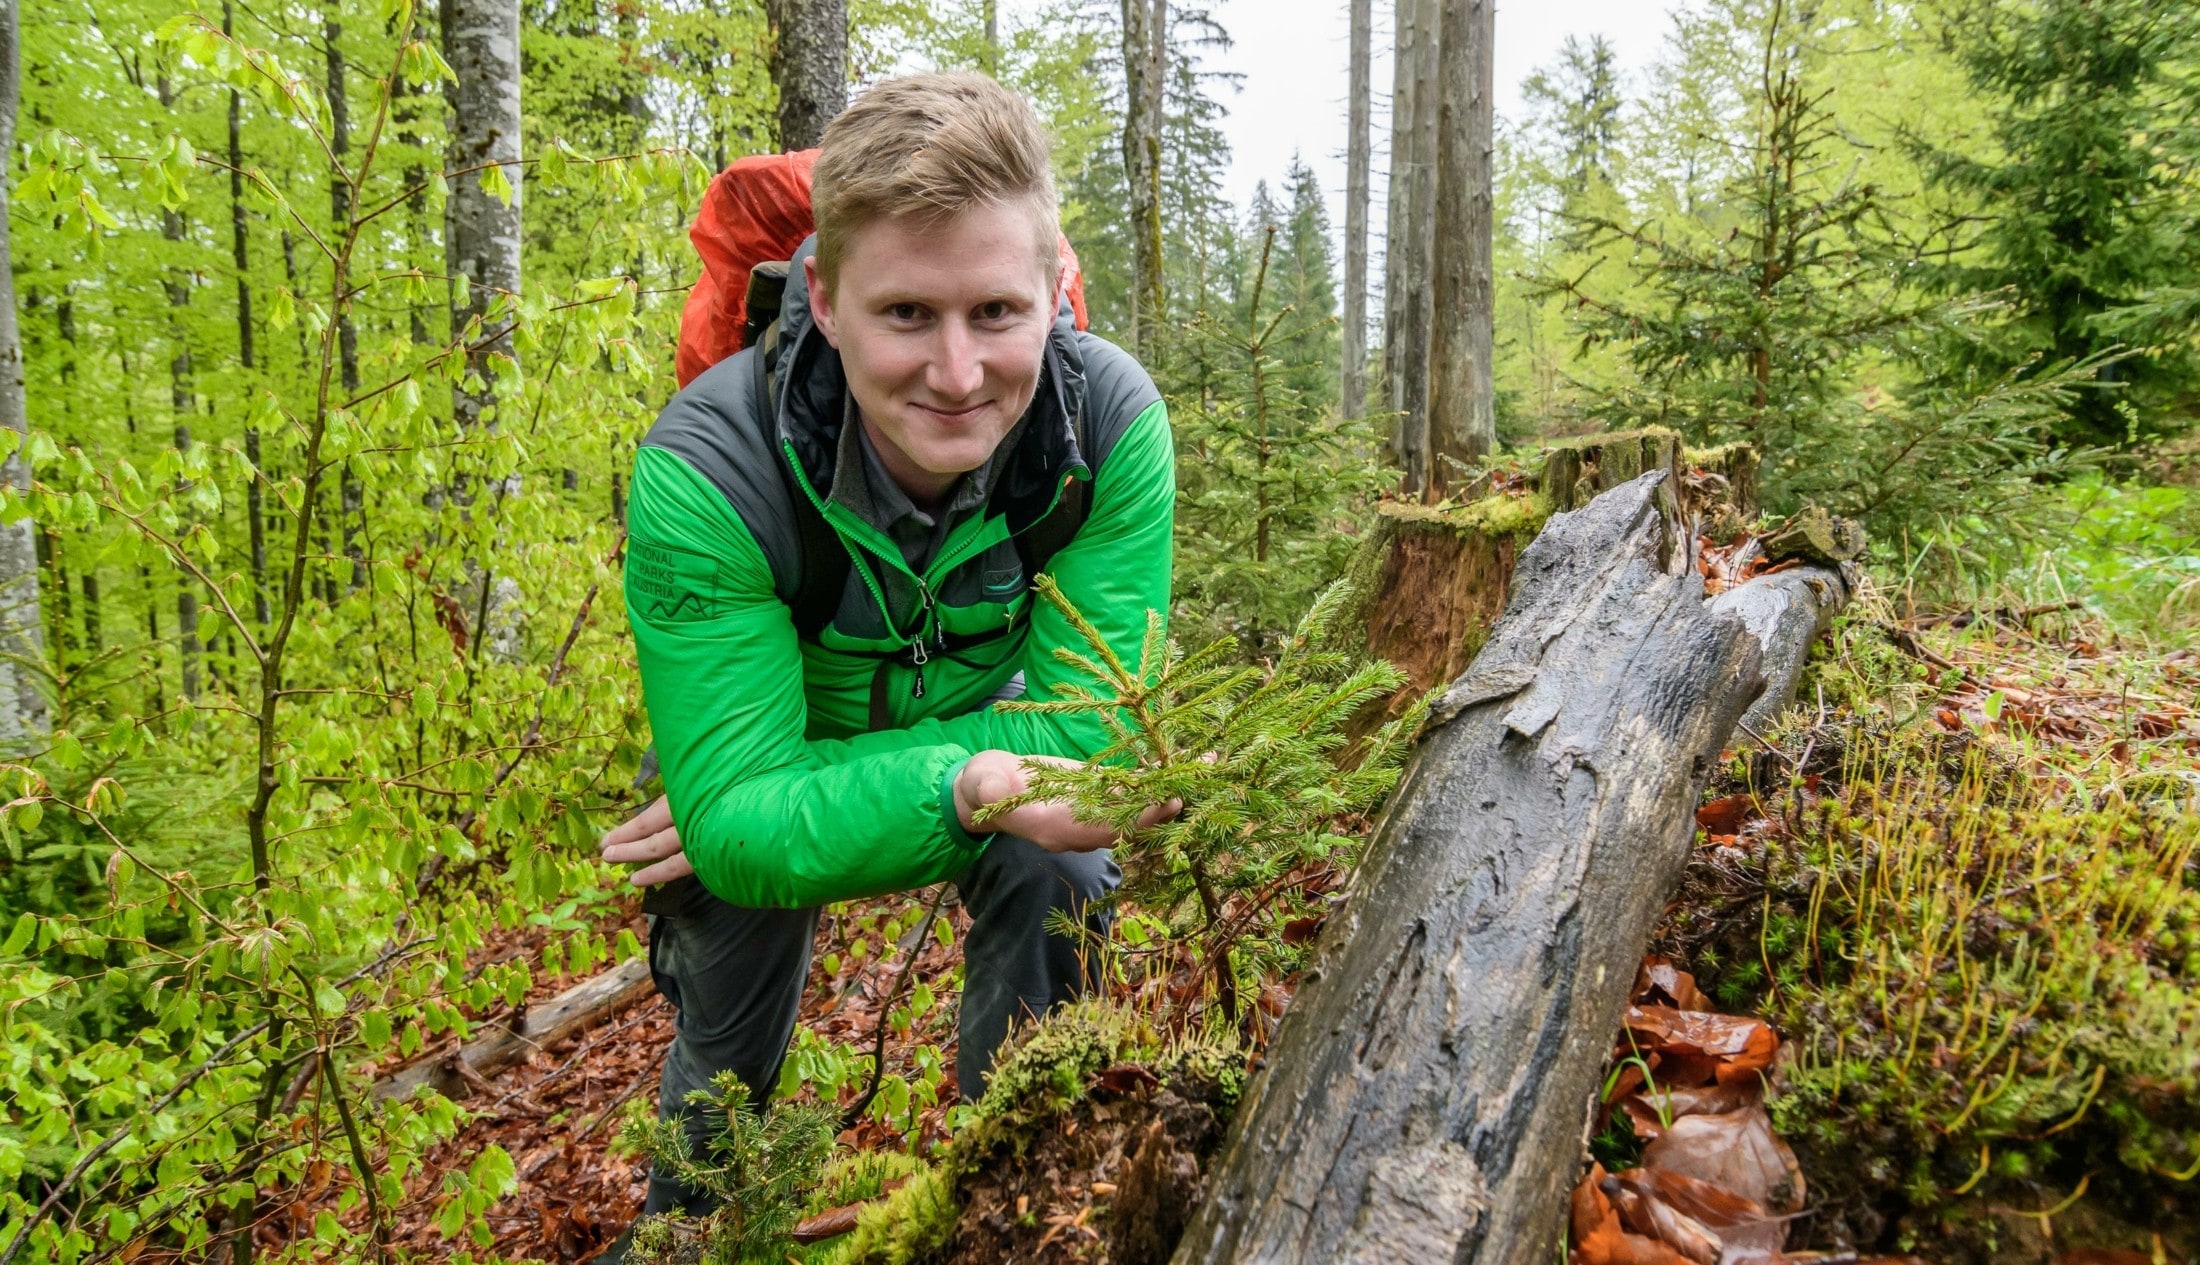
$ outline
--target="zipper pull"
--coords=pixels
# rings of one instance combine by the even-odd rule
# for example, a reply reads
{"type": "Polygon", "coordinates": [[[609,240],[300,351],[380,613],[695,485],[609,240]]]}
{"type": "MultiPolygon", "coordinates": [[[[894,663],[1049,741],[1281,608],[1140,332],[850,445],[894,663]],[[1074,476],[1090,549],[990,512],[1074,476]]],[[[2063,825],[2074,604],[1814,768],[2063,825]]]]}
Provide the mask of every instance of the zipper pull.
{"type": "Polygon", "coordinates": [[[915,672],[913,684],[912,697],[916,699],[923,699],[925,692],[923,668],[930,658],[925,646],[921,633],[911,644],[911,659],[915,672]]]}

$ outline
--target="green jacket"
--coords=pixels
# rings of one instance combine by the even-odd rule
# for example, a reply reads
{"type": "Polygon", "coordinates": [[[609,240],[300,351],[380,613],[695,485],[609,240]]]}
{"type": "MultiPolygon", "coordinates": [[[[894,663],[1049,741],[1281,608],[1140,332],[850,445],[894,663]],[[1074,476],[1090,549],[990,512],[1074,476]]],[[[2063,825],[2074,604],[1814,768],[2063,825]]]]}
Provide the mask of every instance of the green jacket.
{"type": "Polygon", "coordinates": [[[953,777],[976,750],[1086,758],[1106,743],[1104,728],[1091,716],[972,710],[1022,671],[1027,699],[1056,699],[1078,675],[1055,658],[1055,648],[1082,644],[1063,618],[1031,593],[1014,537],[1059,510],[1067,479],[1086,480],[1087,518],[1045,568],[1112,645],[1135,651],[1149,610],[1168,610],[1175,466],[1165,407],[1150,379],[1127,353],[1059,318],[1050,333],[1039,389],[983,504],[944,524],[945,535],[921,575],[906,565],[900,548],[850,508],[856,489],[834,487],[846,398],[839,357],[812,324],[802,285],[789,285],[772,365],[753,347],[705,371],[667,405],[638,452],[632,483],[625,591],[656,748],[684,849],[707,889],[737,906],[798,907],[921,886],[962,872],[989,842],[960,829],[952,801],[953,777]],[[810,497],[852,560],[838,609],[813,637],[798,636],[794,617],[804,550],[791,497],[810,497]]]}

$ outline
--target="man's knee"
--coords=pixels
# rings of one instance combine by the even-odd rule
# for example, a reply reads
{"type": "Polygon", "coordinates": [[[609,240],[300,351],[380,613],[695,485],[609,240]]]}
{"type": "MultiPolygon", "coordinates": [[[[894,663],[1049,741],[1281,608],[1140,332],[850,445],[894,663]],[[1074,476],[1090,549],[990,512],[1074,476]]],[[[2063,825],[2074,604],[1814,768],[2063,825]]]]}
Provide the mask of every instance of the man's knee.
{"type": "Polygon", "coordinates": [[[1112,892],[1120,884],[1121,872],[1106,849],[1080,853],[1054,853],[1016,836],[997,837],[976,869],[968,898],[971,905],[1026,904],[1076,911],[1112,892]]]}

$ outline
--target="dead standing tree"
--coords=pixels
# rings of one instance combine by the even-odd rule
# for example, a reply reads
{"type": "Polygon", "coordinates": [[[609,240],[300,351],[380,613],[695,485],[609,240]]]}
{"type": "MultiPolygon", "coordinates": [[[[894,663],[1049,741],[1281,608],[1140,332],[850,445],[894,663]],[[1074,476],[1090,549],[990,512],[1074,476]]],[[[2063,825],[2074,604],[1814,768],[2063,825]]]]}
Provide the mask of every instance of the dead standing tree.
{"type": "Polygon", "coordinates": [[[1567,1188],[1577,1176],[1599,1077],[1634,968],[1687,856],[1694,804],[1737,719],[1761,691],[1765,666],[1756,636],[1707,604],[1674,514],[1669,470],[1655,469],[1556,517],[1520,555],[1505,610],[1481,653],[1432,710],[1429,730],[1392,803],[1243,1104],[1177,1263],[1441,1261],[1537,1265],[1550,1259],[1567,1188]]]}
{"type": "Polygon", "coordinates": [[[1398,0],[1386,281],[1385,368],[1395,420],[1392,449],[1405,494],[1433,501],[1494,447],[1493,324],[1493,77],[1494,11],[1492,0],[1398,0]]]}
{"type": "Polygon", "coordinates": [[[1388,390],[1386,405],[1393,414],[1391,458],[1402,474],[1402,491],[1415,496],[1425,487],[1427,474],[1427,392],[1433,225],[1437,0],[1396,0],[1394,65],[1385,260],[1384,375],[1388,390]]]}
{"type": "Polygon", "coordinates": [[[1163,255],[1161,180],[1161,143],[1168,58],[1169,21],[1167,0],[1121,0],[1126,103],[1122,148],[1129,193],[1134,255],[1131,312],[1132,350],[1148,367],[1157,366],[1162,352],[1167,315],[1163,255]]]}
{"type": "Polygon", "coordinates": [[[1351,0],[1350,29],[1344,286],[1342,320],[1341,415],[1349,419],[1366,414],[1368,251],[1368,216],[1370,201],[1372,66],[1372,0],[1351,0]]]}
{"type": "Polygon", "coordinates": [[[1471,472],[1495,447],[1494,389],[1493,168],[1494,138],[1493,88],[1494,0],[1442,0],[1434,148],[1436,157],[1427,394],[1427,491],[1430,499],[1441,499],[1447,488],[1471,472]]]}

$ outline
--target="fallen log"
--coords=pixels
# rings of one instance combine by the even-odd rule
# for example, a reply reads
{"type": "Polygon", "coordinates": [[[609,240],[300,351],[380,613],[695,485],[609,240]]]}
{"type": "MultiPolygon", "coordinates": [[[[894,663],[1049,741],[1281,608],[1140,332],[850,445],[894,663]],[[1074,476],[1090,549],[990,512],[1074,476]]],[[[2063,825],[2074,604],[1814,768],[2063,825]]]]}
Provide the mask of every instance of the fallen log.
{"type": "Polygon", "coordinates": [[[459,1050],[439,1058],[425,1058],[403,1066],[376,1082],[372,1092],[375,1099],[403,1099],[425,1084],[448,1096],[455,1096],[472,1079],[487,1078],[526,1059],[565,1036],[594,1025],[654,988],[646,957],[637,957],[580,983],[541,1004],[529,1007],[518,1026],[499,1026],[475,1036],[459,1050]]]}
{"type": "Polygon", "coordinates": [[[1738,619],[1758,641],[1764,652],[1766,687],[1741,715],[1736,728],[1750,739],[1763,743],[1775,720],[1793,701],[1810,646],[1850,598],[1852,584],[1840,568],[1816,565],[1798,565],[1782,571],[1759,575],[1710,599],[1711,610],[1738,619]]]}
{"type": "Polygon", "coordinates": [[[1519,558],[1508,604],[1480,654],[1434,708],[1427,733],[1267,1054],[1175,1258],[1177,1262],[1548,1262],[1587,1136],[1598,1080],[1636,965],[1688,855],[1695,803],[1739,715],[1761,689],[1760,648],[1738,620],[1713,613],[1675,535],[1669,469],[1655,469],[1551,521],[1519,558]]]}

